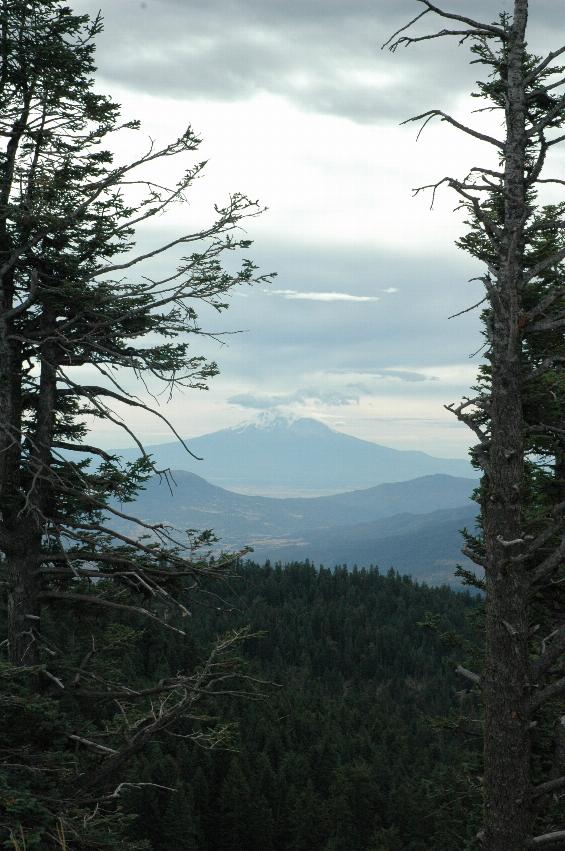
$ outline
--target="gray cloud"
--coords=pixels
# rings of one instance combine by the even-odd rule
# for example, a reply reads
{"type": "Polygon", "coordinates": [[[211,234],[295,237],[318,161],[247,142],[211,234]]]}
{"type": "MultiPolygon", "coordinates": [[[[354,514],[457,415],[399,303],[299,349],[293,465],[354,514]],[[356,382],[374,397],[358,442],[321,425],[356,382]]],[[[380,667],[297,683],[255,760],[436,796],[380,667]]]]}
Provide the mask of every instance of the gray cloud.
{"type": "MultiPolygon", "coordinates": [[[[479,271],[465,255],[416,256],[409,227],[405,228],[406,245],[389,251],[325,238],[320,224],[320,244],[292,243],[281,227],[279,243],[262,238],[250,254],[264,271],[278,270],[278,296],[267,295],[258,288],[240,291],[226,318],[202,308],[202,327],[218,332],[246,329],[238,336],[194,339],[195,351],[218,361],[221,372],[214,385],[233,405],[259,410],[310,403],[338,405],[344,418],[358,413],[352,406],[371,395],[375,410],[389,411],[378,399],[433,400],[432,410],[469,389],[465,377],[439,380],[416,369],[468,364],[467,356],[482,344],[477,310],[450,321],[446,318],[479,300],[480,286],[465,283],[479,271]],[[354,304],[340,309],[341,303],[380,299],[377,309],[354,304]],[[315,376],[342,373],[342,378],[318,382],[315,376]],[[254,391],[234,395],[234,387],[254,391]]],[[[387,126],[436,105],[449,110],[460,93],[472,90],[482,68],[468,65],[468,52],[451,40],[430,41],[393,55],[379,49],[382,42],[421,8],[413,0],[209,0],[101,0],[107,28],[98,41],[99,90],[111,83],[159,97],[157,117],[180,110],[175,98],[209,101],[241,101],[264,93],[289,99],[304,110],[387,126]]],[[[539,0],[531,7],[529,44],[540,54],[560,44],[559,30],[565,31],[565,5],[551,0],[539,0]]],[[[445,4],[491,21],[495,17],[499,0],[445,0],[445,4]]],[[[97,13],[99,0],[70,0],[76,10],[97,13]]],[[[386,162],[375,145],[374,157],[383,170],[382,189],[386,191],[386,162]]],[[[298,193],[308,207],[308,185],[288,188],[298,193]]],[[[143,239],[160,241],[165,232],[148,230],[143,239]]],[[[299,122],[291,128],[300,145],[302,129],[299,122]]],[[[185,430],[190,432],[191,407],[187,402],[185,430]]],[[[343,161],[355,155],[343,148],[343,161]]],[[[226,121],[225,136],[234,132],[226,121]]],[[[414,417],[405,422],[431,422],[414,417]]]]}
{"type": "MultiPolygon", "coordinates": [[[[270,410],[295,404],[310,403],[335,406],[346,406],[357,404],[362,396],[376,397],[380,391],[377,386],[364,383],[353,383],[349,382],[342,386],[328,389],[312,388],[301,388],[289,393],[242,393],[231,396],[226,400],[231,404],[246,408],[261,410],[270,410]]],[[[372,379],[395,379],[404,382],[415,383],[439,380],[434,377],[429,377],[418,372],[407,370],[386,368],[382,370],[364,370],[363,374],[372,379]]]]}
{"type": "MultiPolygon", "coordinates": [[[[242,100],[264,92],[284,96],[308,110],[343,116],[359,122],[390,122],[437,105],[448,108],[460,90],[468,90],[477,75],[476,67],[454,59],[459,47],[452,39],[444,39],[395,53],[380,50],[381,43],[419,10],[414,0],[324,0],[212,0],[205,4],[190,0],[121,0],[105,7],[106,32],[99,40],[98,62],[102,75],[133,88],[163,96],[226,100],[242,100]]],[[[552,0],[541,0],[531,12],[532,38],[546,47],[548,20],[555,29],[565,22],[565,12],[552,0]]],[[[473,0],[472,14],[490,21],[496,17],[491,0],[473,0]]],[[[97,11],[92,0],[77,0],[78,10],[97,11]]],[[[431,15],[420,25],[421,32],[436,28],[431,15]]]]}
{"type": "Polygon", "coordinates": [[[437,381],[437,377],[433,376],[428,376],[418,372],[414,371],[395,369],[384,369],[377,377],[385,377],[396,378],[406,382],[412,382],[437,381]]]}
{"type": "Polygon", "coordinates": [[[227,401],[232,404],[247,408],[263,410],[268,410],[304,402],[325,404],[335,406],[345,406],[358,403],[361,394],[371,394],[370,388],[360,385],[347,385],[343,388],[334,390],[324,390],[308,388],[302,388],[288,394],[261,394],[247,393],[237,394],[231,397],[227,401]]]}
{"type": "MultiPolygon", "coordinates": [[[[356,248],[354,264],[349,246],[325,246],[322,254],[317,246],[278,244],[263,239],[253,247],[253,258],[261,268],[277,269],[280,288],[301,291],[341,291],[345,279],[352,295],[379,294],[382,286],[375,284],[375,275],[399,290],[393,295],[382,295],[378,305],[346,304],[313,301],[278,298],[253,288],[244,291],[248,298],[234,298],[221,324],[224,330],[244,330],[234,337],[220,338],[226,345],[200,339],[198,344],[207,356],[218,361],[221,372],[218,382],[239,383],[244,375],[247,388],[264,395],[288,393],[288,388],[310,388],[321,383],[312,381],[311,374],[336,375],[331,388],[360,381],[374,393],[400,394],[438,392],[439,382],[430,379],[436,366],[464,363],[482,342],[478,309],[450,321],[447,317],[480,300],[481,284],[466,282],[478,272],[467,256],[457,251],[437,262],[369,248],[356,248]]],[[[202,311],[202,327],[218,330],[218,321],[214,311],[202,311]]]]}
{"type": "Polygon", "coordinates": [[[384,367],[380,368],[363,366],[358,369],[353,368],[337,370],[334,374],[345,374],[349,375],[353,374],[378,380],[387,379],[395,379],[412,383],[417,383],[429,381],[437,381],[440,379],[436,376],[432,376],[413,370],[384,367]]]}
{"type": "Polygon", "coordinates": [[[292,396],[281,396],[265,395],[249,393],[237,394],[228,398],[227,402],[231,404],[246,408],[261,410],[266,410],[279,407],[289,402],[280,400],[285,400],[292,399],[292,396]]]}

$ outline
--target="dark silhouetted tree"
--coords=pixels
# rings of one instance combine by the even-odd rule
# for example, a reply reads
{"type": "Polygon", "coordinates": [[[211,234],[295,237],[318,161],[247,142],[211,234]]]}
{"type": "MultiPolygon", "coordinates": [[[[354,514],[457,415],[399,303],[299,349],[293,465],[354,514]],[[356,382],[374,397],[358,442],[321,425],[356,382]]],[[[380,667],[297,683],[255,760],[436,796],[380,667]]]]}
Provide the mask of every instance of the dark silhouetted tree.
{"type": "Polygon", "coordinates": [[[486,71],[486,80],[478,84],[484,107],[500,117],[501,129],[499,137],[464,124],[437,108],[410,119],[425,123],[436,117],[495,150],[498,163],[473,167],[465,178],[446,176],[427,188],[434,192],[443,184],[454,190],[469,214],[470,231],[459,244],[486,267],[481,279],[485,288],[483,320],[486,365],[481,369],[476,394],[448,407],[479,438],[471,453],[483,473],[479,494],[482,534],[468,538],[466,553],[483,568],[486,597],[485,662],[480,678],[467,670],[472,681],[480,684],[484,708],[484,828],[479,835],[488,851],[523,851],[527,848],[562,847],[565,835],[557,820],[551,797],[565,788],[565,766],[561,736],[564,692],[565,610],[561,602],[565,560],[563,466],[565,434],[564,411],[565,204],[545,206],[537,200],[540,184],[565,185],[562,179],[544,173],[548,154],[564,140],[565,104],[563,69],[554,61],[565,52],[562,46],[540,58],[526,51],[528,0],[514,0],[511,11],[491,24],[446,11],[427,0],[422,0],[423,11],[408,26],[437,15],[446,27],[436,32],[408,35],[406,27],[391,39],[392,50],[426,40],[453,36],[470,47],[473,61],[486,71]]]}
{"type": "Polygon", "coordinates": [[[0,559],[6,614],[2,680],[10,716],[22,734],[2,749],[12,767],[3,777],[10,806],[1,821],[8,831],[22,831],[28,848],[57,845],[57,830],[71,840],[98,831],[94,841],[111,846],[111,832],[101,826],[104,801],[110,810],[120,794],[125,764],[158,734],[195,716],[205,690],[210,690],[234,641],[230,637],[196,667],[157,682],[128,680],[127,653],[135,650],[140,625],[158,622],[166,631],[183,632],[173,615],[185,615],[201,575],[222,574],[223,564],[206,558],[210,534],[176,532],[160,524],[145,524],[129,514],[126,506],[148,475],[157,472],[131,426],[131,411],[151,412],[178,434],[158,406],[147,405],[136,393],[137,387],[168,396],[178,388],[203,389],[218,368],[193,349],[203,333],[196,310],[200,303],[222,312],[231,288],[258,280],[253,264],[244,258],[235,272],[223,266],[223,258],[250,245],[241,235],[240,223],[261,211],[256,203],[237,193],[213,211],[208,224],[144,251],[135,246],[135,228],[177,205],[184,205],[205,164],[194,159],[200,141],[190,126],[169,145],[142,140],[143,153],[122,164],[111,152],[116,135],[130,134],[135,147],[137,123],[120,124],[118,105],[93,90],[94,41],[101,28],[101,19],[75,14],[59,0],[1,0],[0,11],[0,559]],[[88,439],[93,421],[118,425],[139,446],[139,460],[127,465],[88,439]],[[159,163],[176,158],[184,164],[176,184],[164,187],[154,175],[159,163]],[[144,263],[170,253],[184,256],[158,275],[144,263]],[[85,818],[85,808],[101,817],[85,818]]]}

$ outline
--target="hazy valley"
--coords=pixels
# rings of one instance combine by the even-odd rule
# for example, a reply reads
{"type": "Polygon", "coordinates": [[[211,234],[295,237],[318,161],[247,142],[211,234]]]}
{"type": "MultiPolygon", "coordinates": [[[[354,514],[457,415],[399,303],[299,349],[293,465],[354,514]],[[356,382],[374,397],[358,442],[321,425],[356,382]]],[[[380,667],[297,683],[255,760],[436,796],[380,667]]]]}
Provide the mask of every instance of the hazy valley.
{"type": "Polygon", "coordinates": [[[390,567],[434,583],[451,580],[456,563],[462,563],[460,528],[473,526],[477,511],[470,497],[475,483],[470,465],[463,461],[434,458],[423,453],[394,450],[344,435],[314,420],[289,421],[278,418],[266,424],[228,429],[190,441],[190,449],[203,454],[203,462],[193,461],[179,444],[151,447],[157,464],[172,467],[172,489],[164,477],[152,477],[137,499],[134,511],[147,521],[166,523],[178,529],[213,529],[225,551],[251,545],[254,559],[288,562],[306,559],[329,566],[337,564],[390,567]],[[372,480],[373,486],[321,496],[276,497],[236,492],[219,486],[186,469],[178,469],[173,462],[202,466],[209,475],[220,469],[220,459],[229,459],[229,478],[238,486],[247,481],[249,488],[261,492],[264,475],[296,494],[310,494],[316,486],[372,480]],[[459,470],[467,476],[453,475],[459,470]]]}

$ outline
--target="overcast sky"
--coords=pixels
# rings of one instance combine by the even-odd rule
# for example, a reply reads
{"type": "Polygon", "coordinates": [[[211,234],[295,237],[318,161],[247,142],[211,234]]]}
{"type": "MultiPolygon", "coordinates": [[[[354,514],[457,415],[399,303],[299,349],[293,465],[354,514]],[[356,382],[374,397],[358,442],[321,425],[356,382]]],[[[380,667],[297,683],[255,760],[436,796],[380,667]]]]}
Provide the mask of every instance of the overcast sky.
{"type": "MultiPolygon", "coordinates": [[[[165,141],[181,133],[189,122],[204,138],[198,157],[210,162],[194,193],[190,216],[205,219],[213,203],[238,190],[262,201],[270,210],[248,228],[254,244],[249,254],[265,272],[278,272],[270,287],[247,288],[232,297],[230,310],[221,317],[203,315],[210,330],[244,332],[204,346],[205,353],[219,361],[222,374],[212,382],[210,392],[179,395],[166,410],[187,437],[233,425],[267,410],[317,418],[342,431],[398,448],[418,448],[442,456],[464,456],[471,437],[441,406],[467,392],[476,373],[482,339],[476,310],[454,319],[447,318],[481,299],[480,285],[467,280],[480,271],[452,243],[465,230],[452,197],[444,193],[430,212],[428,198],[411,198],[411,188],[447,175],[462,176],[470,165],[488,162],[492,153],[443,125],[429,126],[417,144],[415,125],[399,126],[402,119],[436,106],[497,131],[496,121],[469,113],[479,104],[467,96],[479,71],[468,63],[468,53],[443,39],[392,54],[379,48],[392,32],[422,9],[414,0],[181,0],[108,0],[102,7],[106,31],[99,37],[97,89],[113,95],[122,104],[124,117],[141,119],[145,134],[129,140],[122,154],[143,146],[147,135],[165,141]]],[[[565,13],[554,0],[535,0],[531,5],[531,44],[542,53],[553,45],[556,28],[565,33],[565,13]]],[[[187,223],[179,210],[139,236],[143,243],[182,232],[187,223]]],[[[494,21],[500,6],[489,0],[455,0],[449,8],[494,21]]],[[[143,437],[151,443],[170,439],[157,421],[138,420],[143,437]]],[[[99,2],[76,0],[74,9],[96,12],[99,2]]],[[[115,444],[117,436],[107,433],[100,438],[115,444]]]]}

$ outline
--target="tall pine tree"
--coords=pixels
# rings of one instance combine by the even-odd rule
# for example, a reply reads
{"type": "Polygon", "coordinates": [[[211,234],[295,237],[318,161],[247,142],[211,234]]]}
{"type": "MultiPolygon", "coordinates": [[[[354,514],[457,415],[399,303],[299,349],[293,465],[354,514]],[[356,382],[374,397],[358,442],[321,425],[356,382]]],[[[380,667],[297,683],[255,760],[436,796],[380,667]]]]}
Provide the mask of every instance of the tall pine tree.
{"type": "Polygon", "coordinates": [[[125,765],[162,730],[189,723],[220,670],[234,639],[226,639],[201,666],[155,682],[128,680],[126,653],[137,646],[140,623],[156,623],[173,633],[183,632],[170,615],[188,615],[189,597],[202,575],[221,573],[224,567],[205,558],[210,534],[178,533],[159,524],[144,524],[127,511],[127,504],[148,475],[157,471],[131,427],[131,410],[151,412],[179,436],[162,411],[143,402],[132,387],[170,394],[178,388],[205,388],[218,369],[192,348],[203,333],[196,310],[200,301],[222,312],[231,288],[258,280],[252,263],[244,258],[237,272],[224,269],[223,255],[249,247],[237,231],[241,221],[260,212],[258,205],[238,193],[213,210],[208,224],[144,251],[135,247],[135,227],[184,202],[205,164],[194,159],[200,141],[190,126],[174,141],[161,147],[151,141],[133,161],[118,163],[111,152],[116,134],[135,134],[137,123],[120,124],[118,105],[93,90],[94,50],[102,19],[75,14],[60,0],[1,0],[0,13],[0,564],[7,614],[4,630],[3,697],[18,736],[1,744],[6,764],[3,824],[30,847],[57,847],[61,830],[69,842],[94,833],[101,847],[112,847],[112,832],[104,826],[104,805],[110,810],[120,798],[125,765]],[[88,438],[93,421],[116,424],[139,446],[139,460],[126,465],[88,438]],[[179,158],[183,168],[175,185],[164,187],[150,174],[162,161],[179,158]],[[142,265],[173,250],[185,256],[161,276],[151,277],[142,265]]]}
{"type": "Polygon", "coordinates": [[[436,117],[497,151],[498,166],[476,167],[463,179],[446,176],[428,188],[435,192],[442,183],[454,190],[469,213],[471,229],[460,245],[486,266],[482,279],[485,289],[483,320],[487,364],[481,371],[476,394],[448,407],[479,438],[471,453],[483,473],[479,495],[483,535],[469,540],[466,552],[485,570],[485,665],[481,675],[465,672],[481,689],[484,708],[484,829],[478,834],[488,851],[523,851],[527,848],[557,847],[565,842],[565,833],[556,822],[551,796],[565,787],[565,766],[561,736],[565,683],[562,668],[565,645],[565,613],[561,602],[565,560],[563,470],[565,437],[563,369],[565,206],[541,207],[536,196],[540,183],[563,185],[562,179],[544,173],[548,153],[564,140],[565,104],[563,69],[554,62],[565,50],[562,46],[540,58],[526,51],[528,0],[513,0],[513,15],[503,13],[494,24],[443,10],[427,0],[422,0],[423,10],[409,26],[430,15],[441,17],[444,29],[419,35],[396,34],[390,42],[392,48],[452,36],[471,46],[472,59],[489,73],[478,92],[486,108],[500,115],[503,130],[498,137],[466,125],[439,109],[432,109],[412,119],[426,123],[436,117]]]}

